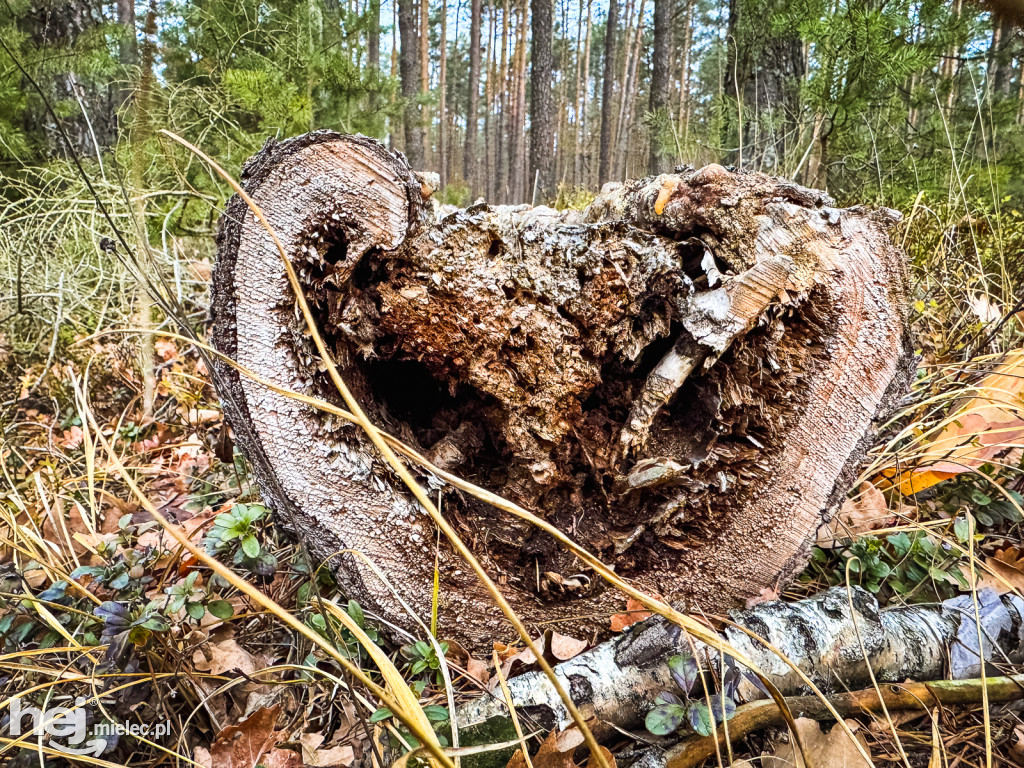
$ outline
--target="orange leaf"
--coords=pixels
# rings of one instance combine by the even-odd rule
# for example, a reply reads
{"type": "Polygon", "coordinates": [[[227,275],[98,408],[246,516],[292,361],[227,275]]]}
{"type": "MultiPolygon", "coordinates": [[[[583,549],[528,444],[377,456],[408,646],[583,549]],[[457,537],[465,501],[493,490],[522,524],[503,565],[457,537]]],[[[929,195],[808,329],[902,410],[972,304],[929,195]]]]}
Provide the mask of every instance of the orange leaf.
{"type": "Polygon", "coordinates": [[[978,468],[1003,453],[1024,442],[1024,398],[1024,349],[1009,353],[1000,365],[977,385],[975,395],[963,402],[942,430],[923,446],[914,468],[902,473],[895,481],[903,495],[912,495],[959,474],[978,468]]]}
{"type": "Polygon", "coordinates": [[[620,614],[616,614],[611,617],[611,630],[614,632],[621,632],[630,626],[643,620],[651,616],[651,612],[645,610],[644,606],[633,598],[628,598],[626,612],[620,614]]]}

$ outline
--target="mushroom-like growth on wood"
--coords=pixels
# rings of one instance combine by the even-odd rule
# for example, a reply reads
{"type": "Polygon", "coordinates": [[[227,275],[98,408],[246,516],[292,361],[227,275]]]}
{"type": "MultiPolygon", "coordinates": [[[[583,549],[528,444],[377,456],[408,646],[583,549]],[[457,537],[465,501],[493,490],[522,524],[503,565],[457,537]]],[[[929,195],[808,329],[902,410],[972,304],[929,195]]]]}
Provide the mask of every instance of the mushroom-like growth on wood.
{"type": "MultiPolygon", "coordinates": [[[[871,423],[905,394],[913,366],[906,328],[904,259],[887,235],[893,212],[834,208],[827,195],[761,174],[733,172],[717,166],[608,186],[584,212],[480,205],[449,211],[430,202],[431,185],[411,171],[403,157],[366,138],[319,132],[267,146],[246,166],[244,183],[282,240],[342,373],[375,424],[414,447],[438,466],[530,509],[596,553],[637,586],[707,612],[731,607],[784,583],[801,570],[817,528],[842,499],[872,438],[871,423]]],[[[479,648],[509,631],[472,573],[437,536],[429,519],[356,427],[220,365],[224,409],[266,500],[320,558],[328,559],[348,594],[395,624],[413,626],[400,601],[428,616],[436,561],[441,579],[440,634],[479,648]],[[351,550],[359,550],[388,577],[388,586],[351,550]]],[[[212,314],[212,340],[219,350],[281,387],[340,403],[302,321],[277,248],[243,201],[234,197],[221,222],[212,314]]],[[[603,630],[623,598],[547,535],[463,492],[444,491],[443,510],[524,619],[578,634],[603,630]]],[[[417,468],[436,495],[442,481],[417,468]]]]}

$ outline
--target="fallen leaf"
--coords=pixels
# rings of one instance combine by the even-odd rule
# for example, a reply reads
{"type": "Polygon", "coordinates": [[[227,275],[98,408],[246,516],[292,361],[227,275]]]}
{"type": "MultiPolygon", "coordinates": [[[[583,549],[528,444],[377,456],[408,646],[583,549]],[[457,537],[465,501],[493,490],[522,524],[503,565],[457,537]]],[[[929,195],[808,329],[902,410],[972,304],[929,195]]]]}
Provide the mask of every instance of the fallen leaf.
{"type": "Polygon", "coordinates": [[[211,282],[213,268],[211,264],[208,260],[193,260],[187,264],[196,277],[203,282],[211,282]]]}
{"type": "Polygon", "coordinates": [[[588,645],[587,641],[578,639],[562,634],[553,631],[550,636],[550,641],[548,649],[553,656],[560,661],[564,661],[572,658],[580,654],[588,645]]]}
{"type": "Polygon", "coordinates": [[[896,476],[895,469],[883,472],[883,478],[898,484],[902,495],[912,495],[959,474],[975,469],[1024,442],[1024,401],[1021,396],[1024,385],[1024,350],[1016,350],[1010,354],[974,388],[976,394],[962,403],[948,420],[946,426],[932,439],[917,449],[916,466],[896,476]]]}
{"type": "Polygon", "coordinates": [[[221,675],[231,671],[237,671],[250,675],[260,668],[252,655],[238,644],[234,637],[234,629],[229,626],[223,626],[214,631],[211,635],[209,642],[204,644],[193,652],[193,661],[197,670],[215,675],[221,675]]]}
{"type": "Polygon", "coordinates": [[[979,576],[977,588],[982,589],[988,587],[992,588],[1000,595],[1015,591],[1024,592],[1024,553],[1016,547],[1010,547],[997,551],[995,555],[985,558],[984,562],[986,569],[993,571],[983,573],[979,576]]]}
{"type": "MultiPolygon", "coordinates": [[[[816,721],[808,718],[797,718],[795,723],[805,750],[812,755],[816,768],[868,768],[869,764],[865,762],[855,744],[838,724],[823,732],[816,721]]],[[[805,763],[796,746],[795,741],[790,734],[790,742],[776,744],[773,754],[762,755],[762,768],[806,768],[805,763]]],[[[863,736],[856,733],[860,724],[848,719],[845,724],[853,731],[858,742],[867,750],[867,744],[863,736]]]]}
{"type": "Polygon", "coordinates": [[[632,598],[627,599],[626,613],[616,614],[611,617],[611,628],[612,632],[621,632],[634,624],[644,620],[650,617],[652,613],[646,610],[640,602],[632,598]]]}
{"type": "Polygon", "coordinates": [[[489,665],[480,660],[470,657],[466,664],[466,669],[470,677],[482,683],[487,683],[489,676],[489,665]]]}
{"type": "Polygon", "coordinates": [[[179,409],[179,414],[188,425],[193,427],[201,425],[206,425],[215,423],[220,421],[222,417],[221,411],[216,409],[200,408],[191,408],[187,409],[183,407],[179,409]]]}
{"type": "Polygon", "coordinates": [[[229,726],[220,731],[210,748],[212,763],[219,768],[252,768],[261,763],[269,766],[266,757],[283,738],[284,732],[276,732],[276,725],[281,706],[270,708],[261,708],[236,725],[229,726]]]}
{"type": "Polygon", "coordinates": [[[482,683],[486,683],[489,678],[489,665],[482,661],[472,657],[469,653],[461,644],[454,640],[446,639],[449,649],[446,655],[454,663],[463,667],[470,677],[482,683]]]}
{"type": "MultiPolygon", "coordinates": [[[[607,748],[602,745],[598,746],[609,768],[616,768],[616,761],[614,755],[607,748]]],[[[599,764],[598,764],[593,755],[591,755],[588,759],[586,768],[597,768],[599,764]]]]}
{"type": "MultiPolygon", "coordinates": [[[[550,630],[545,635],[535,639],[534,644],[542,654],[547,655],[549,662],[552,656],[556,661],[565,661],[579,654],[587,647],[588,643],[550,630]]],[[[529,648],[525,648],[512,655],[505,656],[502,665],[502,675],[507,678],[519,673],[526,667],[537,663],[537,658],[529,648]]],[[[498,650],[499,644],[495,644],[495,649],[499,651],[499,657],[502,657],[502,649],[506,653],[511,649],[505,646],[498,650]]],[[[497,685],[497,675],[491,682],[492,687],[497,685]]]]}
{"type": "Polygon", "coordinates": [[[758,594],[748,598],[745,602],[745,608],[749,610],[755,606],[763,603],[777,601],[780,595],[778,583],[775,587],[767,586],[763,587],[758,594]]]}
{"type": "Polygon", "coordinates": [[[556,737],[556,746],[559,752],[568,752],[585,743],[585,738],[579,728],[574,725],[558,733],[556,737]]]}
{"type": "Polygon", "coordinates": [[[1017,725],[1014,730],[1010,738],[1009,754],[1019,765],[1024,765],[1024,725],[1017,725]]]}
{"type": "Polygon", "coordinates": [[[319,733],[312,734],[304,733],[299,738],[302,750],[302,762],[307,766],[323,767],[324,768],[340,766],[346,768],[354,762],[355,756],[353,747],[348,744],[336,746],[324,749],[319,749],[325,739],[324,735],[319,733]]]}
{"type": "Polygon", "coordinates": [[[836,546],[838,540],[851,538],[881,528],[888,527],[895,523],[896,518],[889,510],[884,495],[872,482],[863,482],[860,487],[856,496],[845,501],[833,519],[819,528],[816,546],[826,549],[836,546]]]}
{"type": "Polygon", "coordinates": [[[193,760],[204,768],[212,768],[212,757],[210,751],[205,748],[200,746],[196,746],[193,751],[193,760]]]}
{"type": "MultiPolygon", "coordinates": [[[[533,768],[575,768],[571,750],[564,752],[560,751],[557,744],[558,734],[557,730],[552,730],[541,745],[536,753],[532,758],[533,768]]],[[[521,749],[517,749],[507,764],[505,768],[526,768],[526,763],[521,749]]]]}
{"type": "Polygon", "coordinates": [[[1002,318],[1003,312],[1002,307],[985,294],[972,295],[970,302],[971,307],[978,319],[984,324],[988,324],[997,322],[1002,318]]]}
{"type": "Polygon", "coordinates": [[[84,434],[81,427],[73,425],[68,430],[63,430],[62,437],[56,439],[56,442],[68,450],[76,450],[81,447],[84,440],[84,434]]]}
{"type": "Polygon", "coordinates": [[[154,343],[154,348],[158,357],[165,362],[169,361],[178,357],[178,350],[173,340],[166,338],[159,338],[154,343]]]}

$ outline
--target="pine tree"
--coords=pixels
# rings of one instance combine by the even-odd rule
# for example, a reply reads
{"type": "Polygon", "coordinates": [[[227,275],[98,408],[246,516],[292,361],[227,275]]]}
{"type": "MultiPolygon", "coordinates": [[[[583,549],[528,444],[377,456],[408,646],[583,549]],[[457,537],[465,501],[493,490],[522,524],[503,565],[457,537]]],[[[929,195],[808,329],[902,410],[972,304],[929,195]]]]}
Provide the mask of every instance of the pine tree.
{"type": "Polygon", "coordinates": [[[549,200],[554,194],[555,159],[554,154],[554,99],[552,77],[552,0],[531,0],[532,30],[531,89],[530,121],[531,125],[530,148],[530,171],[529,178],[534,187],[531,197],[541,201],[549,200]]]}

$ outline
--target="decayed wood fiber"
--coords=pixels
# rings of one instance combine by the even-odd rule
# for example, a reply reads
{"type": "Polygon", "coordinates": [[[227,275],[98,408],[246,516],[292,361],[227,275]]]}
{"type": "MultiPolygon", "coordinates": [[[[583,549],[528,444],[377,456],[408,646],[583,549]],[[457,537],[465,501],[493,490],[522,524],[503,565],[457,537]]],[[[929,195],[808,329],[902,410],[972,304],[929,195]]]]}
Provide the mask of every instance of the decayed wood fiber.
{"type": "MultiPolygon", "coordinates": [[[[478,205],[460,211],[431,204],[429,180],[413,173],[402,158],[368,139],[320,132],[265,147],[246,167],[246,188],[267,214],[294,262],[341,369],[376,424],[417,448],[439,466],[515,501],[557,525],[641,587],[706,611],[731,607],[786,581],[802,567],[813,533],[842,497],[871,438],[871,422],[905,392],[913,364],[906,338],[904,258],[888,239],[889,213],[834,207],[826,195],[760,174],[732,173],[718,166],[609,186],[584,212],[478,205]]],[[[394,593],[345,549],[360,549],[388,575],[394,590],[422,615],[429,613],[436,552],[441,578],[441,633],[480,647],[508,633],[482,589],[436,536],[426,518],[355,427],[329,418],[222,367],[224,409],[268,502],[335,570],[348,594],[399,625],[411,625],[394,593]]],[[[221,351],[279,385],[337,401],[298,316],[276,248],[239,199],[232,200],[221,222],[210,336],[221,351]]],[[[444,509],[527,621],[562,621],[560,631],[600,633],[623,600],[544,534],[461,493],[445,493],[444,509]]],[[[438,491],[441,481],[425,473],[422,480],[438,491]]]]}

